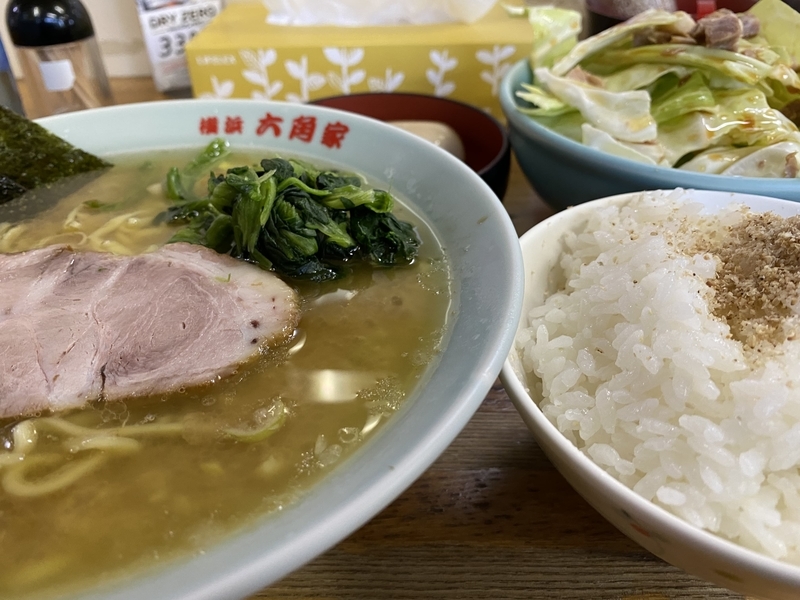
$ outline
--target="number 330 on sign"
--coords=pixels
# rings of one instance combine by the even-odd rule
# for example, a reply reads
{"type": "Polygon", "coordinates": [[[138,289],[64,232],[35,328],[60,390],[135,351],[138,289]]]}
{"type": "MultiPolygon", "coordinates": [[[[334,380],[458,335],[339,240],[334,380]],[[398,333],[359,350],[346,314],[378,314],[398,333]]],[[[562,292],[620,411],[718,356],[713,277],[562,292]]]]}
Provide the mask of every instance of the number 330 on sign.
{"type": "Polygon", "coordinates": [[[158,43],[158,59],[167,59],[176,56],[183,56],[185,45],[199,30],[194,28],[187,31],[172,31],[159,35],[157,39],[158,43]]]}
{"type": "Polygon", "coordinates": [[[189,87],[190,83],[185,57],[185,45],[211,21],[222,9],[222,0],[137,0],[140,21],[152,68],[154,81],[159,91],[164,91],[189,87]]]}

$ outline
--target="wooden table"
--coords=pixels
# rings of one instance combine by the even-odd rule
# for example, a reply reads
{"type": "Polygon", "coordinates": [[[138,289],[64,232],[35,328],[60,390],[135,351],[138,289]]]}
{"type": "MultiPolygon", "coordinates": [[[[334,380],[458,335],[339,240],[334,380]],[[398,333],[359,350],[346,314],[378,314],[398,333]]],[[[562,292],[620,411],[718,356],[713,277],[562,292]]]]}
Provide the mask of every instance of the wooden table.
{"type": "MultiPolygon", "coordinates": [[[[429,470],[390,506],[340,544],[281,581],[252,597],[265,600],[440,599],[603,599],[654,600],[696,598],[734,599],[742,596],[699,580],[649,554],[616,530],[575,493],[540,450],[498,380],[467,427],[429,470]]],[[[514,162],[504,203],[520,234],[552,212],[537,196],[514,162]]],[[[148,79],[113,80],[112,85],[117,102],[134,102],[161,98],[148,79]]]]}

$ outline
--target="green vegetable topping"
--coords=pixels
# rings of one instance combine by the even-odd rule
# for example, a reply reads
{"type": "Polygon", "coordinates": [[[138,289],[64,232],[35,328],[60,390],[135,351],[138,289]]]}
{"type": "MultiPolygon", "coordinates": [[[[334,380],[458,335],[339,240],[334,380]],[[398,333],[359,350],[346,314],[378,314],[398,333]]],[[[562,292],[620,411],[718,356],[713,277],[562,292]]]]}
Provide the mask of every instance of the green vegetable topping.
{"type": "Polygon", "coordinates": [[[509,9],[512,14],[528,18],[533,30],[533,51],[529,60],[533,75],[533,83],[523,83],[515,95],[522,100],[519,111],[564,135],[605,152],[648,164],[716,174],[752,177],[800,177],[800,80],[793,56],[798,47],[796,32],[800,26],[800,15],[778,0],[760,0],[748,13],[736,14],[724,8],[696,20],[690,14],[652,9],[579,42],[580,15],[573,10],[545,7],[509,9]],[[763,18],[780,14],[780,18],[763,18]]]}
{"type": "Polygon", "coordinates": [[[170,200],[196,200],[191,191],[195,181],[209,171],[211,167],[224,158],[229,152],[229,146],[224,140],[215,139],[192,161],[181,170],[175,167],[171,168],[168,173],[165,185],[165,193],[170,200]]]}
{"type": "Polygon", "coordinates": [[[215,140],[185,169],[172,168],[168,173],[164,188],[167,196],[174,204],[167,210],[166,219],[183,226],[170,241],[200,244],[226,254],[249,261],[285,276],[321,281],[337,278],[343,274],[349,261],[362,260],[383,266],[408,265],[417,257],[420,241],[412,225],[397,219],[392,213],[394,198],[387,191],[362,188],[363,180],[356,175],[337,171],[321,170],[299,160],[275,158],[261,160],[260,167],[242,166],[227,169],[226,174],[209,176],[206,196],[200,199],[193,191],[201,171],[208,168],[227,154],[227,144],[222,140],[215,140]]]}
{"type": "Polygon", "coordinates": [[[257,410],[253,418],[253,423],[242,427],[234,427],[224,428],[222,431],[224,435],[240,442],[253,443],[263,441],[270,437],[282,427],[286,419],[288,410],[281,400],[276,400],[269,408],[257,410]]]}

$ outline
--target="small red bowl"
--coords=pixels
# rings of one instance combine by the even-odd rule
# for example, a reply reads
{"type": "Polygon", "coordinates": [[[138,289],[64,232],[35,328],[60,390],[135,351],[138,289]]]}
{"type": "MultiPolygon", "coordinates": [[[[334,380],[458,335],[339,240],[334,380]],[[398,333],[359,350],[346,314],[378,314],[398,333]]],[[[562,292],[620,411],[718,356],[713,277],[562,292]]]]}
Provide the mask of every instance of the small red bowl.
{"type": "Polygon", "coordinates": [[[495,118],[474,106],[447,98],[411,93],[361,93],[314,100],[309,103],[347,111],[385,121],[410,120],[438,121],[451,127],[460,136],[465,152],[464,162],[478,174],[502,201],[508,183],[511,152],[506,128],[495,118]]]}

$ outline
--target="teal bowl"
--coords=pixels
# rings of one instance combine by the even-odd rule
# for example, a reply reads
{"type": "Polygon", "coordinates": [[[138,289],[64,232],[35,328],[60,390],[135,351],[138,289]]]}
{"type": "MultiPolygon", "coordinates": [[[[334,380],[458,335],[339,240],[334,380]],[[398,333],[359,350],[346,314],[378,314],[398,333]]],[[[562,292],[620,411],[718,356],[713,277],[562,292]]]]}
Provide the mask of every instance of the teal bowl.
{"type": "Polygon", "coordinates": [[[532,75],[527,59],[514,64],[504,78],[499,92],[501,105],[508,122],[511,145],[523,172],[540,197],[554,208],[561,209],[603,197],[644,190],[680,188],[725,191],[775,197],[800,202],[800,180],[792,179],[737,177],[690,172],[671,168],[653,166],[611,155],[583,145],[551,130],[518,111],[516,107],[521,101],[515,95],[523,83],[532,82],[532,75]]]}

